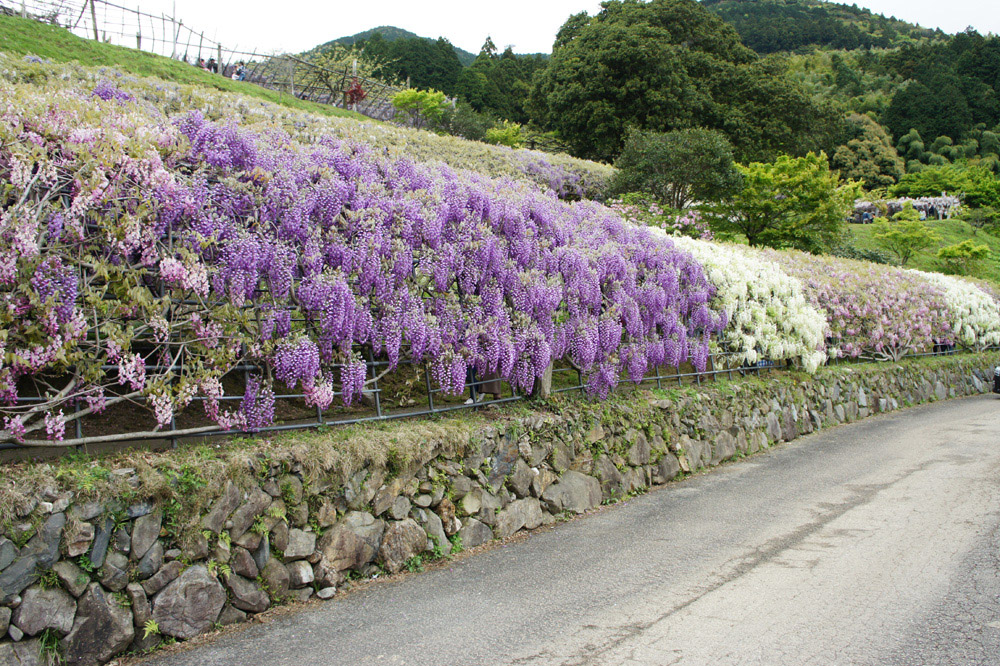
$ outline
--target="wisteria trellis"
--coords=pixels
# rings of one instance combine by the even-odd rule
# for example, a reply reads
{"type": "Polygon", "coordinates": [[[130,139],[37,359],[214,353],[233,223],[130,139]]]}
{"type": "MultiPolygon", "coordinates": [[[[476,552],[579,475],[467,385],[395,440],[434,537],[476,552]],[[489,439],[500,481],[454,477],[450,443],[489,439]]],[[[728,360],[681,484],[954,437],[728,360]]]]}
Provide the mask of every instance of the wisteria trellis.
{"type": "Polygon", "coordinates": [[[365,143],[325,135],[306,140],[275,125],[242,126],[232,119],[213,120],[118,80],[43,92],[33,86],[7,85],[0,89],[0,204],[0,442],[60,442],[68,422],[122,401],[142,401],[163,428],[197,396],[218,428],[256,430],[274,420],[275,386],[298,390],[318,409],[358,399],[366,385],[366,356],[381,358],[389,370],[404,362],[427,363],[439,388],[452,394],[464,390],[469,367],[528,391],[554,359],[579,367],[591,392],[603,398],[623,376],[637,382],[653,366],[689,363],[703,370],[710,349],[721,344],[740,358],[794,359],[810,370],[829,355],[893,358],[952,339],[974,348],[996,343],[1000,330],[996,291],[961,280],[786,252],[768,253],[766,264],[750,249],[699,242],[683,249],[662,234],[636,225],[595,202],[568,204],[557,196],[578,193],[559,171],[533,166],[521,181],[406,160],[365,143]],[[223,408],[223,376],[243,363],[257,367],[236,410],[223,408]],[[544,194],[536,185],[541,173],[554,190],[544,194]]]}
{"type": "Polygon", "coordinates": [[[0,268],[5,360],[0,375],[6,439],[23,440],[44,427],[50,440],[62,438],[66,420],[122,400],[145,397],[162,427],[196,395],[204,396],[207,414],[223,428],[257,429],[273,420],[274,380],[303,388],[307,402],[325,410],[338,392],[346,403],[360,395],[366,377],[361,348],[395,365],[402,359],[428,362],[437,385],[449,392],[462,392],[470,366],[528,390],[554,359],[567,358],[585,374],[591,392],[604,397],[624,373],[637,382],[654,365],[706,364],[710,336],[724,327],[727,317],[710,306],[714,292],[698,263],[668,242],[652,242],[649,231],[627,224],[596,203],[567,204],[526,184],[389,158],[364,146],[331,138],[303,146],[279,130],[257,133],[191,112],[172,120],[159,116],[108,81],[87,94],[64,92],[5,107],[0,166],[8,180],[0,242],[8,259],[0,268]],[[221,377],[240,362],[251,362],[263,370],[249,382],[239,410],[221,409],[221,377]],[[47,400],[26,404],[16,402],[26,381],[47,400]]]}

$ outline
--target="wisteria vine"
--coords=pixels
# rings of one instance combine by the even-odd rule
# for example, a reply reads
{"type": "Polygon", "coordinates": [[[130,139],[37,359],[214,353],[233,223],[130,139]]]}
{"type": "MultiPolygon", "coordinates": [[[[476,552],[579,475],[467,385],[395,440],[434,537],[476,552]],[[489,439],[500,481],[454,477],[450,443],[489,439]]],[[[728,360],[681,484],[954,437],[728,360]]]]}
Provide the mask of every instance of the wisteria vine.
{"type": "Polygon", "coordinates": [[[278,128],[257,131],[192,112],[169,118],[155,106],[104,81],[92,90],[0,90],[0,175],[11,184],[3,192],[0,228],[0,359],[0,440],[40,444],[32,433],[44,429],[49,440],[62,440],[67,422],[121,401],[143,401],[162,429],[198,395],[219,428],[255,430],[274,421],[275,386],[301,387],[308,403],[326,410],[337,397],[350,404],[366,390],[365,354],[386,360],[389,371],[402,362],[427,363],[438,387],[449,393],[463,392],[470,368],[529,392],[553,361],[564,359],[579,368],[593,394],[605,397],[623,375],[638,382],[652,365],[706,364],[710,338],[727,324],[725,314],[711,308],[714,289],[693,257],[594,203],[568,204],[523,182],[489,178],[439,165],[422,165],[331,136],[303,145],[278,128]],[[238,409],[222,408],[222,378],[241,362],[262,369],[250,378],[238,409]]]}

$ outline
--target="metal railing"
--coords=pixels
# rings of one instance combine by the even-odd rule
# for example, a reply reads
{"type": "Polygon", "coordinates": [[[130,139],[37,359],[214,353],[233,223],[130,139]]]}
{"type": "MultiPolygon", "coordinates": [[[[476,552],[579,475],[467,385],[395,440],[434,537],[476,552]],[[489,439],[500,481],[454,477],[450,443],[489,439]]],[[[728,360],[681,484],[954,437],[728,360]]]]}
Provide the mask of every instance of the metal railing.
{"type": "MultiPolygon", "coordinates": [[[[348,406],[342,404],[342,391],[334,392],[334,405],[325,410],[306,406],[304,392],[283,391],[275,395],[276,422],[272,425],[247,430],[225,429],[198,415],[196,405],[210,399],[204,396],[195,396],[186,410],[176,415],[168,427],[151,429],[144,426],[154,422],[143,397],[110,407],[107,413],[91,414],[72,420],[73,436],[59,443],[64,450],[84,450],[93,445],[148,443],[175,446],[184,439],[254,434],[438,415],[460,410],[479,409],[523,400],[529,396],[517,390],[507,381],[494,377],[479,377],[470,368],[461,395],[452,395],[435,386],[428,364],[400,361],[394,372],[386,374],[389,361],[372,358],[369,353],[366,363],[366,385],[359,404],[348,406]]],[[[723,374],[731,378],[765,372],[775,367],[775,363],[763,362],[749,367],[726,361],[734,354],[710,354],[706,370],[700,371],[689,365],[673,368],[660,367],[645,376],[638,385],[659,388],[702,384],[723,374]]],[[[553,364],[551,388],[553,394],[588,391],[584,373],[566,362],[553,364]]],[[[239,365],[226,376],[233,393],[216,398],[222,404],[243,401],[242,391],[251,375],[260,371],[255,365],[239,365]]],[[[50,448],[3,442],[0,449],[30,451],[50,448]]],[[[46,401],[45,396],[24,396],[15,404],[24,405],[46,401]]],[[[109,365],[103,369],[112,373],[118,367],[109,365]]],[[[619,386],[634,386],[623,378],[619,386]]],[[[158,366],[148,365],[147,371],[156,371],[158,366]]]]}
{"type": "MultiPolygon", "coordinates": [[[[208,398],[196,395],[187,410],[176,415],[168,428],[145,430],[143,425],[154,422],[149,411],[139,404],[124,403],[108,409],[116,412],[110,418],[105,414],[92,414],[74,420],[75,436],[62,442],[61,451],[87,451],[94,446],[140,445],[177,447],[181,441],[231,436],[241,436],[409,418],[430,417],[462,410],[480,409],[524,400],[530,396],[515,389],[507,381],[492,377],[478,377],[470,368],[461,395],[451,395],[434,386],[428,364],[400,361],[393,373],[386,373],[389,361],[373,358],[369,354],[366,361],[366,386],[359,405],[346,406],[336,402],[344,394],[335,391],[335,404],[325,410],[306,406],[304,393],[286,391],[275,395],[276,421],[269,426],[245,430],[223,428],[191,412],[197,403],[204,403],[208,398]],[[131,428],[121,428],[122,423],[128,423],[131,428]]],[[[699,371],[688,363],[678,367],[657,367],[637,384],[641,387],[662,389],[704,384],[723,376],[733,380],[793,366],[792,362],[764,360],[752,365],[735,363],[733,353],[714,353],[709,355],[706,369],[699,371]]],[[[558,362],[552,368],[551,394],[585,393],[588,387],[580,370],[565,362],[558,362]]],[[[244,400],[239,390],[259,368],[251,364],[234,367],[227,377],[237,391],[217,398],[221,404],[244,400]]],[[[956,355],[965,352],[957,347],[940,345],[929,351],[909,354],[906,358],[956,355]]],[[[0,442],[0,452],[16,450],[31,453],[51,448],[0,442]]],[[[841,358],[831,362],[837,364],[872,362],[864,358],[841,358]]],[[[20,398],[18,405],[42,401],[44,396],[20,398]]],[[[621,377],[619,387],[631,388],[637,385],[621,377]]],[[[107,366],[106,370],[113,371],[118,366],[107,366]]],[[[141,398],[132,403],[144,403],[141,398]]]]}

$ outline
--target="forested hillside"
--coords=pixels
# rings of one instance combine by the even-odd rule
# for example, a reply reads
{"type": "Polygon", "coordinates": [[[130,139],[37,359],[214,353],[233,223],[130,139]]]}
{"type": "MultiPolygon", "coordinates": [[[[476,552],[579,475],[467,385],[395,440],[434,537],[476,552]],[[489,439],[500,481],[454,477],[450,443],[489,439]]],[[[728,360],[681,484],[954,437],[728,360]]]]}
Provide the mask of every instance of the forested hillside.
{"type": "MultiPolygon", "coordinates": [[[[316,49],[321,50],[336,46],[349,47],[359,43],[366,42],[378,34],[385,42],[391,42],[415,39],[421,39],[428,42],[435,42],[435,39],[420,36],[410,31],[393,26],[380,26],[351,35],[338,38],[320,45],[316,49]]],[[[452,46],[462,66],[469,66],[475,59],[476,55],[460,48],[452,46]]]]}
{"type": "MultiPolygon", "coordinates": [[[[972,29],[953,36],[855,6],[810,0],[608,0],[597,13],[570,15],[556,35],[551,56],[526,56],[499,49],[488,36],[478,55],[464,60],[446,39],[430,40],[393,28],[380,28],[336,41],[380,75],[422,89],[440,90],[446,95],[423,111],[409,104],[414,122],[443,133],[508,145],[552,148],[621,167],[616,193],[651,197],[655,207],[685,208],[692,199],[715,205],[733,193],[706,186],[706,182],[733,182],[732,173],[712,172],[730,161],[751,173],[771,169],[766,178],[801,178],[799,170],[822,163],[845,186],[858,186],[855,195],[875,202],[900,197],[959,197],[964,223],[939,234],[916,223],[906,241],[920,247],[895,256],[886,229],[846,235],[837,241],[825,230],[767,242],[887,261],[914,261],[923,267],[999,274],[992,254],[1000,216],[1000,37],[982,35],[972,29]],[[686,170],[663,166],[664,161],[691,165],[686,170]],[[955,246],[958,252],[977,256],[948,258],[955,246]]],[[[778,187],[774,196],[789,196],[778,187]]]]}
{"type": "Polygon", "coordinates": [[[838,49],[885,48],[916,40],[945,38],[943,33],[879,14],[858,6],[811,0],[700,0],[704,5],[736,29],[745,45],[762,54],[796,50],[805,47],[818,46],[838,49]]]}

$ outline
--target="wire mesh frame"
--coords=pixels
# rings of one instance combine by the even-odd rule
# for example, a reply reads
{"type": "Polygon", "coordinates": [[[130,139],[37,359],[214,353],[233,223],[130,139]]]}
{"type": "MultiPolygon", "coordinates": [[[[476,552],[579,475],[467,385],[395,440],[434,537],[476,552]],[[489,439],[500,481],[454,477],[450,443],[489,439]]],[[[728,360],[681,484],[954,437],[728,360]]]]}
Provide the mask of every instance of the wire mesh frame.
{"type": "Polygon", "coordinates": [[[395,118],[395,109],[389,100],[399,89],[384,82],[354,75],[346,65],[343,71],[328,69],[290,55],[267,55],[257,50],[244,50],[228,47],[166,14],[155,15],[106,0],[0,0],[0,13],[31,18],[41,22],[60,25],[78,36],[154,53],[194,65],[204,58],[217,58],[217,73],[228,78],[235,71],[238,61],[249,65],[241,81],[280,92],[288,92],[298,99],[355,111],[374,119],[386,121],[395,118]],[[295,68],[286,79],[267,73],[269,63],[278,66],[293,60],[296,69],[304,69],[305,81],[295,82],[295,68]],[[349,106],[345,97],[346,83],[358,79],[368,95],[360,102],[349,106]],[[330,80],[338,81],[336,85],[329,85],[330,80]]]}

